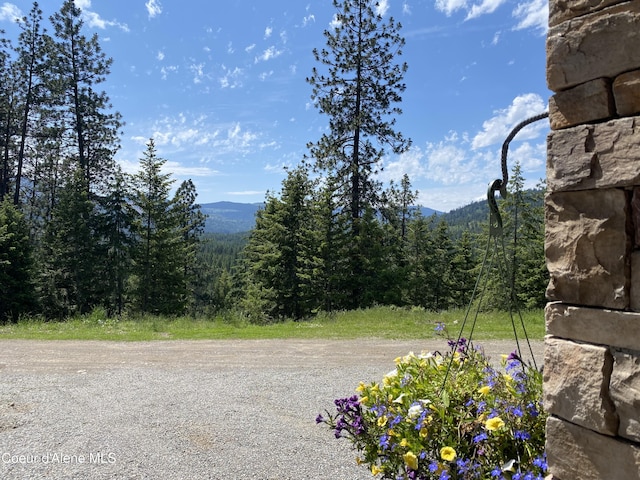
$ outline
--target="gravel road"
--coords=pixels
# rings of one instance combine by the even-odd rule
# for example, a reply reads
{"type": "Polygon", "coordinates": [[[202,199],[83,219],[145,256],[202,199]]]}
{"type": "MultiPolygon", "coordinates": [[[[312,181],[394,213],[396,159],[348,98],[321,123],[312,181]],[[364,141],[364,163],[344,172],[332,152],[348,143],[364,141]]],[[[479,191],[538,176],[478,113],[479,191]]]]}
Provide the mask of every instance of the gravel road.
{"type": "MultiPolygon", "coordinates": [[[[0,478],[5,479],[277,479],[372,479],[367,469],[355,465],[355,455],[347,441],[337,441],[326,427],[314,424],[315,415],[333,406],[333,399],[352,394],[359,381],[377,381],[393,367],[393,359],[410,351],[446,350],[445,341],[322,340],[188,341],[123,342],[0,340],[0,478]]],[[[515,349],[514,341],[480,342],[492,359],[515,349]]],[[[539,366],[542,362],[542,342],[531,344],[539,366]]]]}

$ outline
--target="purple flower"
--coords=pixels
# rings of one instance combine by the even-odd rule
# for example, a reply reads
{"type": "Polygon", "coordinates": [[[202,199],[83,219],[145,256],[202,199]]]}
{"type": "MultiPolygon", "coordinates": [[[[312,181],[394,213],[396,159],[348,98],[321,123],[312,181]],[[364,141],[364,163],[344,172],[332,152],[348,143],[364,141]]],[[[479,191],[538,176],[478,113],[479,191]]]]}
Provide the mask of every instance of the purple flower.
{"type": "Polygon", "coordinates": [[[544,455],[541,457],[536,457],[533,461],[534,466],[538,467],[539,468],[544,472],[546,472],[548,467],[546,460],[546,458],[544,455]]]}
{"type": "Polygon", "coordinates": [[[500,478],[500,479],[504,478],[502,474],[502,471],[498,466],[491,471],[491,477],[496,478],[500,478]]]}
{"type": "Polygon", "coordinates": [[[514,434],[514,438],[518,440],[526,441],[530,439],[532,437],[531,436],[528,432],[519,430],[516,430],[514,434]]]}
{"type": "Polygon", "coordinates": [[[317,424],[322,423],[325,421],[324,417],[320,414],[319,413],[315,420],[317,424]]]}
{"type": "Polygon", "coordinates": [[[473,441],[474,443],[478,443],[480,442],[488,439],[488,436],[486,432],[483,432],[473,437],[473,441]]]}

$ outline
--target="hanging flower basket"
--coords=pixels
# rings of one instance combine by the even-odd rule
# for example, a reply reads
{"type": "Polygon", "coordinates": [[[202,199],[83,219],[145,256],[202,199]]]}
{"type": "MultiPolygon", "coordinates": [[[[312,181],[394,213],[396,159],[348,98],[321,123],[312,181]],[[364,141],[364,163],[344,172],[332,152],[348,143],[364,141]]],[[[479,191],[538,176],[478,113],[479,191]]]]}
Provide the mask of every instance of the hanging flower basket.
{"type": "Polygon", "coordinates": [[[349,439],[358,453],[357,462],[368,465],[373,475],[385,479],[439,479],[477,479],[542,480],[547,469],[544,451],[546,415],[541,407],[542,373],[534,367],[525,364],[516,353],[502,357],[502,368],[494,368],[482,350],[463,339],[448,342],[452,349],[445,354],[427,352],[417,355],[411,353],[395,360],[396,367],[378,383],[360,383],[354,396],[335,400],[336,412],[318,416],[316,420],[332,429],[336,437],[349,439]]]}

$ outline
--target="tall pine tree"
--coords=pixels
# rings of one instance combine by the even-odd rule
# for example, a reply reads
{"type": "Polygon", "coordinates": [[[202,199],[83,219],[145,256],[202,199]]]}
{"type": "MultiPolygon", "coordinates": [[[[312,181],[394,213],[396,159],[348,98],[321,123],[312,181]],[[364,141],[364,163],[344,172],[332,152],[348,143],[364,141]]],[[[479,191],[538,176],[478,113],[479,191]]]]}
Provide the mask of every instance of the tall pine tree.
{"type": "Polygon", "coordinates": [[[381,185],[373,178],[388,147],[396,155],[407,150],[410,143],[401,133],[395,130],[396,116],[400,114],[401,93],[405,90],[403,78],[408,65],[396,62],[396,58],[401,55],[405,40],[399,33],[401,25],[392,18],[385,20],[377,11],[378,3],[371,0],[333,0],[337,12],[332,29],[324,32],[327,47],[313,52],[315,59],[320,65],[307,80],[312,87],[312,98],[319,111],[329,117],[329,130],[315,143],[309,144],[310,154],[315,170],[325,172],[337,189],[339,211],[348,217],[347,227],[352,238],[352,249],[348,255],[350,266],[344,274],[351,277],[348,282],[352,285],[350,296],[355,307],[364,298],[358,279],[365,269],[363,252],[357,251],[361,234],[361,220],[366,211],[377,209],[381,185]]]}
{"type": "Polygon", "coordinates": [[[132,254],[133,260],[132,301],[136,309],[141,312],[157,314],[176,314],[183,313],[187,302],[183,258],[181,254],[182,239],[176,218],[172,211],[172,201],[170,191],[172,183],[171,174],[161,173],[162,166],[166,163],[165,159],[158,157],[153,139],[150,139],[143,157],[140,161],[140,171],[132,176],[132,205],[136,215],[132,226],[135,243],[132,254]]]}

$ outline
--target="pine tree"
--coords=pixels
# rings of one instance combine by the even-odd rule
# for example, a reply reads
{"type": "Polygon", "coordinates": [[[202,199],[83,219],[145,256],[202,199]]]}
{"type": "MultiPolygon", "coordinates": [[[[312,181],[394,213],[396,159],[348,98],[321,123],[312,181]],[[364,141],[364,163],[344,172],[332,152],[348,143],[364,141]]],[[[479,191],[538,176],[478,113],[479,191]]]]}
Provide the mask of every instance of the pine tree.
{"type": "Polygon", "coordinates": [[[190,179],[181,183],[176,192],[172,205],[172,214],[176,219],[178,230],[182,240],[181,244],[180,253],[182,257],[182,266],[183,272],[187,285],[187,295],[192,310],[195,300],[195,293],[197,286],[197,280],[201,277],[200,272],[204,266],[197,264],[197,254],[200,241],[204,228],[206,216],[201,212],[200,207],[196,202],[197,194],[195,186],[190,179]]]}
{"type": "Polygon", "coordinates": [[[311,199],[312,185],[303,167],[289,172],[283,183],[280,198],[271,194],[267,196],[265,208],[258,213],[255,226],[245,250],[245,308],[253,316],[259,318],[261,313],[268,319],[279,319],[286,318],[301,319],[310,313],[317,304],[317,295],[312,287],[314,280],[313,269],[315,246],[310,239],[311,199]]]}
{"type": "Polygon", "coordinates": [[[153,139],[150,139],[143,157],[140,161],[140,171],[132,176],[132,205],[136,214],[132,227],[135,242],[132,254],[133,260],[133,281],[132,302],[138,311],[156,314],[174,314],[183,313],[187,303],[187,294],[182,254],[182,239],[176,218],[172,211],[172,200],[170,196],[170,189],[173,182],[170,174],[161,173],[161,168],[166,163],[165,159],[158,157],[153,139]]]}
{"type": "Polygon", "coordinates": [[[35,306],[35,286],[33,276],[33,262],[32,251],[29,239],[28,227],[23,215],[19,211],[11,202],[8,197],[0,203],[0,324],[7,320],[16,322],[21,314],[33,313],[35,306]]]}
{"type": "Polygon", "coordinates": [[[35,1],[30,12],[19,24],[23,31],[20,33],[16,50],[18,55],[14,70],[21,89],[22,102],[19,121],[18,148],[15,177],[14,204],[18,205],[21,201],[22,189],[22,178],[24,173],[25,161],[28,154],[28,147],[32,138],[38,135],[37,130],[46,123],[46,115],[41,108],[44,104],[49,88],[47,84],[51,80],[47,78],[47,73],[45,68],[51,42],[42,25],[42,11],[35,1]]]}
{"type": "MultiPolygon", "coordinates": [[[[15,172],[13,155],[15,135],[17,131],[17,123],[19,103],[18,83],[15,77],[9,52],[10,44],[6,39],[0,37],[0,201],[11,194],[11,189],[15,179],[15,172]]],[[[5,33],[0,29],[0,34],[5,33]]]]}
{"type": "Polygon", "coordinates": [[[357,277],[362,274],[364,255],[355,248],[361,235],[361,219],[365,212],[378,207],[381,186],[374,176],[385,153],[385,147],[398,154],[408,149],[410,142],[394,129],[396,118],[402,111],[397,105],[405,88],[403,77],[407,67],[406,63],[397,64],[394,59],[400,55],[404,40],[399,33],[401,26],[391,18],[387,22],[374,10],[376,3],[370,0],[334,0],[333,4],[337,10],[333,29],[324,32],[328,48],[313,51],[315,59],[325,71],[314,68],[308,81],[312,87],[312,98],[319,111],[329,117],[329,130],[317,143],[308,144],[316,171],[325,172],[336,189],[339,212],[347,217],[346,225],[354,247],[348,254],[349,265],[344,274],[352,277],[346,283],[351,284],[350,297],[356,305],[361,301],[363,292],[359,290],[357,277]]]}
{"type": "Polygon", "coordinates": [[[103,82],[110,71],[112,59],[106,57],[100,46],[97,33],[89,39],[82,34],[82,11],[73,0],[65,0],[60,10],[51,17],[51,22],[55,30],[55,40],[52,50],[52,61],[48,67],[54,77],[58,79],[54,89],[61,112],[65,119],[64,124],[70,126],[70,131],[66,133],[72,141],[72,148],[68,154],[75,159],[84,173],[88,190],[94,192],[104,186],[109,176],[113,174],[115,164],[113,158],[119,146],[118,130],[121,124],[120,113],[110,113],[111,106],[107,94],[96,90],[96,86],[103,82]]]}
{"type": "Polygon", "coordinates": [[[101,267],[104,273],[100,279],[104,284],[105,293],[103,303],[109,315],[121,315],[125,307],[127,281],[131,271],[131,253],[133,242],[131,232],[134,213],[128,202],[129,185],[123,173],[119,169],[109,185],[109,193],[104,197],[100,198],[99,233],[101,238],[100,253],[101,267]]]}
{"type": "Polygon", "coordinates": [[[46,316],[50,318],[64,318],[72,315],[88,313],[95,307],[101,304],[102,296],[100,277],[99,262],[96,248],[98,244],[95,233],[95,211],[93,202],[89,199],[85,180],[82,170],[72,166],[68,173],[68,182],[61,188],[58,202],[53,209],[51,221],[47,225],[40,259],[42,266],[41,270],[42,298],[41,302],[46,316]]]}

